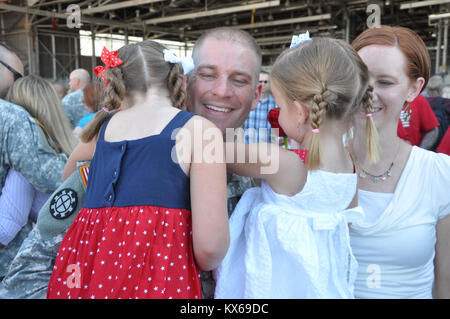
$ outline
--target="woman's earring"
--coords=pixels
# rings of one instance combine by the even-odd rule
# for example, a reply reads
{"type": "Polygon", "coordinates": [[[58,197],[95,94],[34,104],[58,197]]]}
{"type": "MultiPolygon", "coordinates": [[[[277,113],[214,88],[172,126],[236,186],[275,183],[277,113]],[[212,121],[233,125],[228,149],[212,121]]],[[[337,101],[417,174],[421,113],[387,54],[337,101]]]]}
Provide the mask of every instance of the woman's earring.
{"type": "Polygon", "coordinates": [[[410,121],[412,114],[412,110],[410,104],[408,103],[410,102],[406,103],[401,111],[400,115],[400,119],[403,127],[405,127],[405,128],[410,126],[410,121]]]}

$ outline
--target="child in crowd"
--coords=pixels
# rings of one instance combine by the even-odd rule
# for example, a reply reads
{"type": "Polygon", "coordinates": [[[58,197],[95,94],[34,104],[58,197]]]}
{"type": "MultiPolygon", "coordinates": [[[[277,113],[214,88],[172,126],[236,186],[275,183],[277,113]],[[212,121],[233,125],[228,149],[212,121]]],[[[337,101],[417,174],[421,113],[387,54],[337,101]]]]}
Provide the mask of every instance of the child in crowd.
{"type": "MultiPolygon", "coordinates": [[[[356,207],[357,191],[357,177],[350,151],[345,147],[343,138],[356,116],[367,116],[369,155],[376,160],[377,133],[371,117],[372,103],[368,71],[354,50],[344,41],[327,38],[309,38],[309,34],[304,41],[282,53],[277,59],[271,73],[272,92],[280,109],[279,122],[286,134],[307,149],[306,164],[301,159],[306,152],[291,152],[273,144],[252,144],[245,146],[246,160],[244,164],[239,164],[227,156],[227,168],[238,175],[263,178],[262,187],[248,190],[242,197],[230,219],[230,249],[215,273],[217,281],[215,298],[352,298],[357,264],[350,247],[348,225],[362,215],[361,207],[356,207]],[[264,164],[279,169],[275,172],[263,173],[264,164]],[[268,157],[263,159],[262,147],[266,147],[268,157]],[[252,157],[257,159],[254,164],[250,161],[252,157]]],[[[234,143],[235,150],[242,146],[234,143]]]]}
{"type": "Polygon", "coordinates": [[[201,298],[199,269],[210,270],[216,267],[225,255],[229,241],[226,195],[226,170],[224,158],[214,161],[202,160],[204,147],[223,148],[222,134],[211,122],[180,109],[184,103],[183,68],[163,46],[153,41],[147,40],[139,43],[127,45],[114,52],[103,49],[102,60],[107,67],[96,67],[96,74],[104,80],[106,100],[103,109],[88,123],[81,136],[83,141],[70,157],[64,173],[72,172],[77,161],[92,159],[84,204],[60,246],[48,290],[48,298],[201,298]],[[216,133],[212,139],[203,140],[205,130],[216,133]],[[190,133],[191,138],[178,138],[181,131],[190,133]]]}

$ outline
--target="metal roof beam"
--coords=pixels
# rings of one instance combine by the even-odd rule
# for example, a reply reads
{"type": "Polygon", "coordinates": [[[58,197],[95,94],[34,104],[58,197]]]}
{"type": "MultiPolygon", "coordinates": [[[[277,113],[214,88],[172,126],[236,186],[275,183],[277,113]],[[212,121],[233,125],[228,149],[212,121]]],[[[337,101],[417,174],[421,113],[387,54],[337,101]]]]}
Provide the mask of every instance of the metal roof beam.
{"type": "Polygon", "coordinates": [[[100,5],[102,6],[88,8],[81,11],[82,14],[92,14],[102,12],[119,9],[124,8],[152,3],[161,2],[165,0],[132,0],[130,1],[121,1],[121,2],[108,5],[100,5]]]}
{"type": "Polygon", "coordinates": [[[279,6],[280,2],[279,0],[273,1],[267,1],[245,5],[211,10],[185,14],[150,19],[143,21],[147,24],[155,24],[182,20],[193,19],[210,16],[219,15],[243,11],[248,11],[253,9],[257,9],[271,7],[279,6]]]}
{"type": "Polygon", "coordinates": [[[404,3],[400,5],[400,10],[409,9],[420,7],[428,6],[437,5],[448,3],[450,3],[450,0],[425,0],[427,1],[422,1],[414,2],[404,3]]]}

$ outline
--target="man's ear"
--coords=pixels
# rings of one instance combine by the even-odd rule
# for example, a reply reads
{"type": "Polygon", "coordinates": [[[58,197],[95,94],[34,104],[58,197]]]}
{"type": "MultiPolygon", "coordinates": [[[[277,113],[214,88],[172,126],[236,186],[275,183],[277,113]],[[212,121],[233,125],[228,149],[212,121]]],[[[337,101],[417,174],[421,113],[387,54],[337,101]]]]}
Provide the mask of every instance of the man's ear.
{"type": "Polygon", "coordinates": [[[415,81],[411,83],[410,89],[409,89],[406,101],[408,102],[412,102],[420,93],[423,86],[424,86],[425,80],[423,77],[420,77],[415,80],[415,81]]]}
{"type": "Polygon", "coordinates": [[[257,107],[259,102],[260,96],[261,98],[262,85],[260,84],[258,84],[256,89],[254,93],[254,96],[252,101],[252,105],[250,110],[255,110],[257,107]]]}
{"type": "Polygon", "coordinates": [[[294,100],[293,103],[295,107],[297,115],[299,116],[299,124],[302,125],[306,123],[308,121],[309,117],[309,109],[300,102],[296,100],[294,100]]]}

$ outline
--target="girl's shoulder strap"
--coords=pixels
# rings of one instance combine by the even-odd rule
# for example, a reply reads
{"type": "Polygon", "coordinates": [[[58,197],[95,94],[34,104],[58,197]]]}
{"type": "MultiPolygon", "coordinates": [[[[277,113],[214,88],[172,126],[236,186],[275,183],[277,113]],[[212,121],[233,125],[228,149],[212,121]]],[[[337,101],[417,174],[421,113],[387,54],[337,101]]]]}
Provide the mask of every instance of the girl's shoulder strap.
{"type": "Polygon", "coordinates": [[[100,129],[100,132],[98,141],[104,141],[104,136],[106,128],[108,124],[112,117],[109,117],[102,125],[100,129]]]}
{"type": "Polygon", "coordinates": [[[163,135],[171,136],[171,135],[173,131],[174,130],[178,128],[183,127],[186,122],[195,115],[195,114],[182,110],[181,111],[177,113],[174,117],[167,125],[160,134],[163,135]]]}

